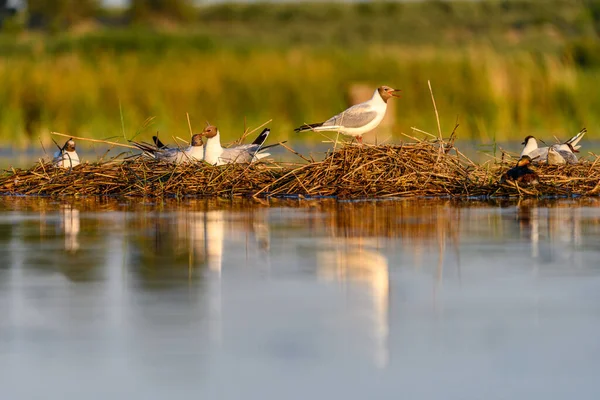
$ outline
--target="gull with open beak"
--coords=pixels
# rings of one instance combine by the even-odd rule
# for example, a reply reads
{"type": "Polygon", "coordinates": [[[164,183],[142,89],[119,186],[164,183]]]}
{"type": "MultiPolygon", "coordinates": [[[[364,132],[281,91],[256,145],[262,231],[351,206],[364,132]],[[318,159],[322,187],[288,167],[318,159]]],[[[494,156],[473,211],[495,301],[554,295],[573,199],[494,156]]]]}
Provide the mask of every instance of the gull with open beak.
{"type": "Polygon", "coordinates": [[[388,100],[393,97],[400,97],[395,93],[401,91],[387,86],[382,86],[376,89],[371,99],[362,103],[353,106],[323,122],[319,123],[305,124],[295,129],[296,132],[304,132],[313,131],[317,132],[326,131],[332,131],[357,138],[358,143],[362,143],[362,135],[376,128],[382,121],[386,113],[388,100]]]}
{"type": "Polygon", "coordinates": [[[222,165],[232,163],[250,163],[271,155],[262,150],[276,145],[278,144],[262,147],[267,138],[270,132],[270,128],[265,128],[257,138],[250,144],[234,146],[227,148],[222,147],[220,141],[220,134],[219,130],[216,126],[208,125],[204,130],[202,134],[206,138],[206,142],[204,150],[204,161],[212,165],[222,165]]]}
{"type": "Polygon", "coordinates": [[[194,134],[191,140],[191,144],[185,148],[170,148],[162,143],[157,136],[153,136],[154,145],[143,143],[132,142],[133,145],[142,151],[144,156],[174,164],[181,164],[204,160],[204,144],[202,138],[202,134],[194,134]]]}
{"type": "MultiPolygon", "coordinates": [[[[534,162],[542,162],[547,160],[549,147],[538,147],[538,143],[534,136],[527,136],[521,144],[525,146],[521,152],[520,156],[528,155],[534,162]]],[[[557,150],[577,152],[581,146],[578,143],[588,130],[584,127],[580,132],[565,142],[557,145],[554,145],[557,150]]]]}
{"type": "Polygon", "coordinates": [[[76,166],[80,164],[80,160],[75,148],[75,141],[71,138],[66,141],[62,148],[61,148],[56,152],[54,154],[53,163],[55,167],[66,168],[71,168],[76,166]]]}

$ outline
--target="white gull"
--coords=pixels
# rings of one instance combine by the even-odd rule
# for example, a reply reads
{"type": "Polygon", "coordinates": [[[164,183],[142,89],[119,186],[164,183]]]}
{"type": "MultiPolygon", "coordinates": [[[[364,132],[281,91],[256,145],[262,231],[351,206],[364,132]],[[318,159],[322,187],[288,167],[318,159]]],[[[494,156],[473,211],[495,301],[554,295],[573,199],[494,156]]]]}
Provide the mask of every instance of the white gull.
{"type": "Polygon", "coordinates": [[[357,138],[358,143],[362,143],[362,135],[374,129],[380,124],[384,117],[387,109],[387,101],[393,97],[400,97],[395,93],[401,90],[385,86],[381,86],[375,90],[371,99],[362,103],[353,106],[321,123],[305,124],[295,129],[296,132],[304,132],[313,131],[317,132],[326,131],[332,131],[357,138]]]}
{"type": "Polygon", "coordinates": [[[212,165],[222,165],[232,163],[250,163],[271,155],[262,150],[272,146],[262,147],[270,132],[270,128],[265,128],[253,143],[249,144],[234,146],[227,148],[223,148],[220,142],[220,131],[216,126],[208,125],[203,132],[202,135],[207,138],[204,150],[204,161],[212,165]]]}
{"type": "Polygon", "coordinates": [[[66,168],[71,168],[75,166],[80,164],[80,160],[75,148],[75,141],[70,137],[65,143],[58,151],[54,153],[53,163],[55,167],[66,168]]]}
{"type": "MultiPolygon", "coordinates": [[[[521,144],[525,146],[522,151],[520,156],[528,155],[534,162],[539,162],[546,161],[548,156],[548,147],[538,147],[537,141],[534,136],[527,136],[521,144]]],[[[580,132],[565,142],[557,145],[556,149],[566,151],[577,152],[581,147],[578,143],[588,130],[584,127],[580,132]],[[568,147],[571,146],[572,150],[568,147]]]]}
{"type": "Polygon", "coordinates": [[[185,148],[170,148],[165,145],[155,136],[153,136],[154,146],[147,143],[140,143],[132,142],[133,145],[142,151],[145,156],[170,163],[177,164],[189,163],[203,160],[204,156],[204,150],[202,138],[202,134],[194,134],[191,140],[191,144],[185,148]]]}

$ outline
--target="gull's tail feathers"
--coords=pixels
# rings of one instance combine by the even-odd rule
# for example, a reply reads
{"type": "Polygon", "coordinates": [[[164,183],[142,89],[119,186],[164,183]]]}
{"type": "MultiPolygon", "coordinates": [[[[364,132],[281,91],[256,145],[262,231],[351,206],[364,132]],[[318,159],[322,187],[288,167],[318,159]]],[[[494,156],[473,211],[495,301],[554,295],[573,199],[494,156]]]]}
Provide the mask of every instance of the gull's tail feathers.
{"type": "Polygon", "coordinates": [[[566,143],[571,144],[575,150],[577,150],[582,147],[581,146],[577,144],[587,132],[587,128],[583,128],[580,132],[565,142],[566,143]]]}
{"type": "Polygon", "coordinates": [[[336,130],[337,126],[323,126],[324,122],[319,123],[305,124],[299,127],[294,129],[295,132],[300,132],[319,131],[336,130]]]}

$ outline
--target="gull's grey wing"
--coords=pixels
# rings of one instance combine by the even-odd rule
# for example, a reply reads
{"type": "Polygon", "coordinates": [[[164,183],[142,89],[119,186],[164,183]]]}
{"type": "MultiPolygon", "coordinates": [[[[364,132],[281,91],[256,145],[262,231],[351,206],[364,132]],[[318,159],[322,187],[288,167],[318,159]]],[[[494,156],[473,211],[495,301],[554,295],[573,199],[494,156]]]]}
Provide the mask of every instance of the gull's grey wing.
{"type": "Polygon", "coordinates": [[[541,162],[545,162],[547,158],[548,154],[548,147],[544,147],[542,148],[538,148],[532,151],[528,154],[532,161],[536,163],[541,162]]]}
{"type": "Polygon", "coordinates": [[[250,163],[253,159],[256,152],[260,149],[260,145],[252,144],[245,144],[247,145],[242,145],[223,149],[223,151],[219,158],[220,158],[222,162],[229,163],[250,163]]]}
{"type": "Polygon", "coordinates": [[[203,154],[202,147],[197,147],[189,146],[185,149],[173,148],[161,149],[156,152],[156,158],[162,160],[172,163],[178,164],[199,161],[203,159],[203,154]]]}
{"type": "Polygon", "coordinates": [[[169,162],[177,162],[179,157],[183,155],[182,151],[180,149],[176,148],[159,148],[155,153],[156,158],[160,160],[163,160],[169,162]]]}
{"type": "Polygon", "coordinates": [[[343,126],[347,128],[359,128],[367,124],[377,117],[377,112],[372,109],[368,104],[361,103],[351,107],[341,113],[336,115],[324,122],[322,126],[343,126]]]}
{"type": "Polygon", "coordinates": [[[570,151],[562,150],[558,150],[558,152],[568,164],[577,164],[578,162],[577,156],[572,152],[570,151]]]}

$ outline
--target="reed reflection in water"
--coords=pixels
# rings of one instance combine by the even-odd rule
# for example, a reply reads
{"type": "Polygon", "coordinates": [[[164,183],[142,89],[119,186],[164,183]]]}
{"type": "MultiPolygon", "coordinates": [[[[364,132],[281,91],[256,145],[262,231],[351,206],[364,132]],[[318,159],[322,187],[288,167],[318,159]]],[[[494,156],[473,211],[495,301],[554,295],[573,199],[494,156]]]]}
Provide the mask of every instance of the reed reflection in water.
{"type": "Polygon", "coordinates": [[[590,393],[600,388],[590,376],[600,362],[588,355],[600,350],[593,333],[600,327],[598,256],[600,252],[600,209],[596,200],[500,202],[405,201],[363,202],[307,201],[272,201],[263,203],[196,200],[155,202],[93,199],[65,201],[46,199],[0,198],[0,311],[7,317],[0,321],[0,368],[6,371],[2,398],[30,397],[44,392],[43,387],[69,387],[72,394],[96,399],[130,390],[147,399],[196,391],[223,398],[256,397],[267,387],[272,395],[303,399],[316,389],[352,398],[363,397],[376,390],[388,397],[401,388],[408,396],[456,396],[465,392],[454,383],[467,379],[482,382],[467,390],[474,395],[485,395],[484,387],[494,387],[504,396],[525,392],[552,398],[575,383],[590,393]],[[518,377],[507,371],[507,365],[530,364],[518,377]],[[24,384],[30,376],[41,376],[39,386],[24,384]],[[429,384],[432,374],[445,377],[434,388],[429,384]],[[563,380],[547,381],[538,378],[558,374],[563,380]],[[297,376],[303,376],[304,386],[296,387],[297,376]],[[568,345],[569,355],[558,350],[568,345]]]}

